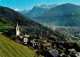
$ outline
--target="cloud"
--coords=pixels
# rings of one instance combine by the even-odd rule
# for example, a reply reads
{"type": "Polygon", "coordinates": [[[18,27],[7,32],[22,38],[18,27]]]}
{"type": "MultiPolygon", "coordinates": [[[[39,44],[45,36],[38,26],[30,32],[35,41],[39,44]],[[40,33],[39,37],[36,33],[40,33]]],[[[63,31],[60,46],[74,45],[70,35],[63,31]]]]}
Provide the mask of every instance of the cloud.
{"type": "Polygon", "coordinates": [[[19,9],[14,9],[15,11],[19,11],[19,9]]]}
{"type": "Polygon", "coordinates": [[[13,10],[17,11],[21,11],[23,10],[15,9],[13,10]]]}

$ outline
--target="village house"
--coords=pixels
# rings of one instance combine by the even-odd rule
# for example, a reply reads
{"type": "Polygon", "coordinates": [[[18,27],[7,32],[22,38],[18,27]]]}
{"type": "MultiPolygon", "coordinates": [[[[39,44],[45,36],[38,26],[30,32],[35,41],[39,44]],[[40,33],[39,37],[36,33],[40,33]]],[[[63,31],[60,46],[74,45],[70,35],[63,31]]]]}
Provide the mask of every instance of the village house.
{"type": "Polygon", "coordinates": [[[75,56],[78,57],[80,57],[80,52],[76,52],[75,56]]]}
{"type": "Polygon", "coordinates": [[[80,57],[80,52],[78,52],[74,49],[68,49],[70,52],[72,54],[76,57],[80,57]]]}
{"type": "Polygon", "coordinates": [[[0,32],[0,34],[3,34],[3,32],[0,32]]]}
{"type": "Polygon", "coordinates": [[[19,36],[20,40],[23,44],[27,44],[29,40],[29,37],[31,37],[27,34],[26,34],[22,36],[19,36]]]}
{"type": "Polygon", "coordinates": [[[32,47],[38,46],[37,45],[37,43],[35,39],[33,40],[31,40],[30,43],[32,47]]]}
{"type": "Polygon", "coordinates": [[[22,39],[24,44],[27,44],[29,40],[29,35],[25,34],[23,37],[23,39],[22,39]]]}
{"type": "Polygon", "coordinates": [[[70,50],[68,51],[72,53],[76,53],[76,51],[73,47],[72,49],[67,49],[70,50]]]}
{"type": "Polygon", "coordinates": [[[65,53],[61,53],[60,56],[66,55],[65,54],[65,53]]]}
{"type": "Polygon", "coordinates": [[[42,45],[45,51],[46,48],[49,52],[50,51],[52,50],[51,43],[46,43],[42,44],[42,45]]]}
{"type": "Polygon", "coordinates": [[[59,55],[57,50],[56,49],[52,49],[51,44],[51,43],[44,42],[46,43],[42,44],[42,45],[45,51],[46,49],[48,53],[48,56],[53,57],[58,57],[59,55]]]}
{"type": "Polygon", "coordinates": [[[58,57],[59,55],[57,50],[53,50],[48,52],[50,53],[52,57],[58,57]]]}

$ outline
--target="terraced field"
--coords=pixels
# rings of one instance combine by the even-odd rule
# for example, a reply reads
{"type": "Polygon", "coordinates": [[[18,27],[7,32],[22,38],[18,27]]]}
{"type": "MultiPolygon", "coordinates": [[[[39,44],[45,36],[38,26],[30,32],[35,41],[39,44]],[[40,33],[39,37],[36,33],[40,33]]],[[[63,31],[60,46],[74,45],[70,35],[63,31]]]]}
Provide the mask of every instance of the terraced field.
{"type": "Polygon", "coordinates": [[[0,35],[0,57],[36,57],[36,53],[30,50],[26,47],[19,44],[13,41],[2,35],[0,35]]]}

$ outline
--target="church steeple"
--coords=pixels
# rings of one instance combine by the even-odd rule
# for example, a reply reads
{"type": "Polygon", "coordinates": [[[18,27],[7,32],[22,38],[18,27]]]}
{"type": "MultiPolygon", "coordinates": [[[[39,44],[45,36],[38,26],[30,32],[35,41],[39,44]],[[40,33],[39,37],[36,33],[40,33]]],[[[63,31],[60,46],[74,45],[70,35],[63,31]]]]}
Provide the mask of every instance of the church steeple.
{"type": "Polygon", "coordinates": [[[18,21],[17,23],[17,28],[18,26],[18,21]]]}
{"type": "Polygon", "coordinates": [[[16,36],[20,36],[19,25],[18,27],[18,23],[17,21],[16,32],[16,36]]]}

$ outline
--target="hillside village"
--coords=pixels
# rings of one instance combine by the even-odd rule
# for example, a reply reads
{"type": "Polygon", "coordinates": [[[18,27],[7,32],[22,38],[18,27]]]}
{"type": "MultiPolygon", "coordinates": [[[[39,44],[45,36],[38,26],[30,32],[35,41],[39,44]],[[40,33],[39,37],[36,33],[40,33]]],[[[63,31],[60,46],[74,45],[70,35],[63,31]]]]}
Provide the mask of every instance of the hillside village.
{"type": "Polygon", "coordinates": [[[6,0],[0,0],[0,57],[80,57],[80,1],[74,0],[62,0],[64,1],[56,0],[6,0]]]}
{"type": "MultiPolygon", "coordinates": [[[[55,36],[51,38],[51,37],[48,36],[49,32],[45,32],[47,33],[44,35],[42,33],[38,34],[38,37],[37,38],[32,36],[31,38],[31,35],[27,33],[21,34],[20,27],[18,23],[17,24],[15,29],[17,30],[12,29],[12,32],[16,31],[14,32],[16,33],[11,34],[11,32],[10,30],[9,32],[11,35],[11,37],[9,37],[10,39],[15,41],[20,44],[27,47],[37,53],[37,55],[41,55],[45,57],[50,57],[48,56],[53,57],[79,57],[80,55],[80,47],[77,43],[73,43],[71,38],[66,38],[64,36],[61,41],[61,38],[59,39],[55,37],[55,36]],[[63,41],[64,38],[66,39],[64,40],[63,41]]],[[[7,34],[4,32],[0,32],[0,34],[2,34],[8,37],[9,34],[5,35],[7,34]]]]}
{"type": "MultiPolygon", "coordinates": [[[[27,47],[33,51],[37,53],[38,56],[41,55],[45,57],[50,57],[48,56],[53,57],[79,57],[80,55],[80,46],[76,43],[72,42],[72,39],[71,38],[67,38],[62,36],[60,39],[56,37],[55,36],[51,37],[48,36],[49,32],[45,32],[47,33],[45,34],[42,33],[38,34],[37,38],[33,36],[31,38],[31,35],[27,33],[22,33],[20,29],[20,28],[18,21],[15,29],[16,30],[12,29],[11,28],[11,32],[9,29],[9,31],[5,33],[6,32],[0,32],[0,34],[2,34],[8,37],[12,40],[22,45],[27,47]],[[15,33],[12,32],[16,31],[15,32],[15,33]],[[8,33],[9,32],[9,34],[5,34],[8,33]],[[10,36],[11,34],[11,38],[10,36]]],[[[24,32],[26,32],[25,30],[24,32]]],[[[57,35],[59,35],[58,33],[57,35]]]]}
{"type": "MultiPolygon", "coordinates": [[[[30,39],[30,35],[26,33],[24,35],[20,35],[20,27],[19,27],[18,22],[16,27],[16,35],[20,39],[17,41],[19,44],[29,47],[31,50],[34,50],[34,52],[36,52],[38,55],[43,55],[44,57],[49,57],[50,56],[50,57],[79,57],[80,56],[80,46],[79,46],[75,43],[72,42],[71,39],[66,39],[66,41],[60,41],[57,38],[51,39],[50,38],[46,38],[45,36],[39,35],[39,38],[36,39],[36,38],[32,38],[32,39],[30,39]]],[[[48,34],[48,33],[47,34],[48,34]]],[[[47,36],[47,35],[46,36],[47,36]]]]}

